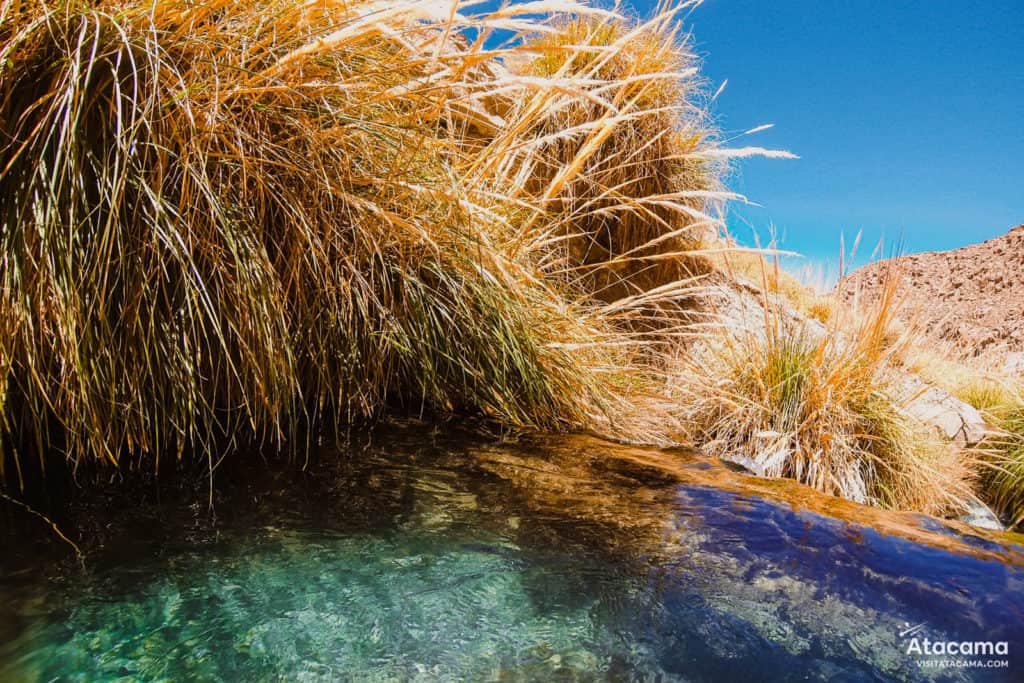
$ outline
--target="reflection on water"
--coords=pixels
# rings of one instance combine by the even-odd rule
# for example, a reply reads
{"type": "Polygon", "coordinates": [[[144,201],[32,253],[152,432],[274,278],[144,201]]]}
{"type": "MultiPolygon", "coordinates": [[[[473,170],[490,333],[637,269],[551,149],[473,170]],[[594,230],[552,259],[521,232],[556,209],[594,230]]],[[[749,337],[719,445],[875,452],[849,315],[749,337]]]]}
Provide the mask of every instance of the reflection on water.
{"type": "Polygon", "coordinates": [[[973,532],[955,524],[876,511],[819,496],[796,484],[752,479],[685,453],[626,448],[583,437],[546,437],[502,446],[397,429],[385,438],[324,457],[307,473],[259,468],[260,476],[223,473],[216,522],[180,496],[118,517],[98,509],[87,515],[92,533],[87,566],[14,563],[0,582],[1,680],[659,680],[1013,680],[1024,643],[1024,553],[1012,535],[973,532]],[[918,667],[898,632],[921,622],[930,639],[1009,641],[1008,669],[927,671],[918,667]]]}

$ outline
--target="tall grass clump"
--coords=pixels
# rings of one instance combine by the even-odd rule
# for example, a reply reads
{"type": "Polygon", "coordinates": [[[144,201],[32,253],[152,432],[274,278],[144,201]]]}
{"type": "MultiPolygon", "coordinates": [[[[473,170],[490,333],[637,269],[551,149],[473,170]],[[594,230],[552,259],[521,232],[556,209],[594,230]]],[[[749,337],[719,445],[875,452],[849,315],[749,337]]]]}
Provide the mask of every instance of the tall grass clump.
{"type": "Polygon", "coordinates": [[[1020,528],[1024,521],[1024,394],[1018,392],[1012,400],[1006,400],[990,410],[988,414],[996,427],[994,435],[987,440],[985,452],[987,465],[982,482],[982,493],[1011,527],[1020,528]]]}
{"type": "MultiPolygon", "coordinates": [[[[947,342],[928,341],[910,348],[904,361],[905,368],[921,377],[929,383],[939,387],[985,414],[993,422],[998,422],[1002,412],[1013,406],[1018,399],[1018,391],[1014,380],[998,370],[965,355],[965,350],[947,342]]],[[[911,323],[915,328],[921,326],[911,323]]]]}
{"type": "Polygon", "coordinates": [[[989,432],[975,450],[974,457],[980,465],[979,497],[990,504],[1010,527],[1020,528],[1024,520],[1024,387],[1017,378],[961,355],[956,348],[934,343],[915,348],[906,361],[909,368],[931,383],[941,387],[962,401],[981,412],[989,432]]]}
{"type": "Polygon", "coordinates": [[[956,397],[980,411],[997,424],[1007,418],[1008,414],[1013,413],[1020,402],[1020,392],[1012,386],[1012,381],[994,376],[988,376],[976,371],[970,378],[963,379],[954,386],[953,392],[956,397]]]}
{"type": "Polygon", "coordinates": [[[874,310],[851,324],[836,323],[824,329],[788,318],[766,299],[764,325],[735,329],[682,364],[676,392],[694,442],[716,457],[740,461],[761,475],[793,478],[827,494],[889,508],[942,512],[956,508],[970,496],[968,471],[956,454],[934,443],[921,428],[903,415],[894,400],[901,341],[889,338],[890,321],[894,308],[892,285],[874,310]]]}
{"type": "MultiPolygon", "coordinates": [[[[123,462],[127,456],[229,449],[247,441],[288,447],[305,427],[354,423],[389,410],[481,413],[505,424],[549,429],[588,428],[631,438],[655,439],[663,426],[616,419],[648,386],[636,340],[623,332],[623,320],[645,316],[648,262],[667,262],[693,225],[713,223],[709,206],[727,195],[715,191],[720,152],[695,101],[697,79],[672,9],[643,24],[572,2],[518,4],[473,14],[474,3],[270,0],[194,3],[99,0],[0,0],[0,439],[19,472],[24,459],[58,452],[73,461],[123,462]],[[513,40],[495,47],[502,32],[513,40]]],[[[649,296],[668,301],[686,288],[669,278],[649,296]]]]}
{"type": "MultiPolygon", "coordinates": [[[[571,285],[607,303],[637,296],[685,279],[694,272],[687,258],[700,248],[704,236],[717,231],[718,218],[706,213],[708,198],[724,196],[718,182],[724,153],[718,149],[700,97],[701,82],[689,46],[680,38],[679,12],[695,3],[686,3],[637,25],[606,16],[580,16],[557,19],[552,30],[529,42],[529,50],[507,61],[510,72],[517,78],[571,85],[572,93],[553,87],[512,105],[511,118],[519,123],[507,134],[517,152],[499,157],[523,175],[526,194],[543,211],[528,222],[534,248],[543,248],[546,273],[563,276],[571,285]]],[[[664,303],[672,297],[660,296],[650,303],[664,303]]]]}

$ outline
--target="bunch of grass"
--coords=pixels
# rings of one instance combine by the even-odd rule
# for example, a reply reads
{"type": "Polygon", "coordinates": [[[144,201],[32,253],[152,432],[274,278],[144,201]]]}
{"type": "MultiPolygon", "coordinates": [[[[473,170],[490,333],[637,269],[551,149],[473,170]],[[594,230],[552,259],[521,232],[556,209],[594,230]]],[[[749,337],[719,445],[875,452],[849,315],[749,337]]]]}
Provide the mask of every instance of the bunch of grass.
{"type": "Polygon", "coordinates": [[[1010,381],[996,377],[979,374],[963,381],[956,386],[953,393],[961,400],[977,409],[986,415],[997,424],[1005,419],[1007,415],[1013,412],[1019,402],[1019,391],[1015,389],[1010,381]]]}
{"type": "Polygon", "coordinates": [[[1008,413],[1001,423],[1002,434],[998,439],[999,454],[992,469],[985,482],[984,492],[1012,526],[1019,528],[1024,522],[1024,402],[1008,413]]]}
{"type": "Polygon", "coordinates": [[[1024,387],[1019,386],[1016,379],[978,363],[975,359],[966,358],[956,348],[933,343],[928,343],[915,347],[904,361],[907,367],[922,377],[980,411],[984,417],[989,431],[983,442],[971,450],[982,471],[978,483],[978,496],[992,506],[1009,526],[1019,528],[1024,522],[1024,387]]]}
{"type": "Polygon", "coordinates": [[[985,474],[982,480],[982,496],[991,502],[1011,527],[1020,528],[1024,521],[1024,390],[1012,391],[1003,385],[996,394],[985,392],[988,407],[987,414],[995,428],[984,446],[985,474]]]}
{"type": "MultiPolygon", "coordinates": [[[[1002,407],[1012,405],[1014,398],[1013,381],[965,354],[965,350],[947,342],[927,340],[908,349],[903,362],[907,369],[923,378],[929,383],[939,387],[982,412],[992,417],[991,413],[1000,411],[1002,407]]],[[[912,322],[911,326],[917,328],[921,327],[912,322]]]]}
{"type": "MultiPolygon", "coordinates": [[[[1,0],[0,5],[0,409],[4,438],[18,468],[26,454],[63,453],[70,459],[121,463],[126,455],[229,450],[244,440],[285,446],[303,426],[358,422],[387,409],[478,412],[507,424],[549,429],[588,428],[638,440],[657,440],[661,425],[616,421],[617,412],[649,387],[633,340],[615,322],[643,308],[636,298],[616,301],[566,273],[660,250],[687,224],[713,220],[701,212],[716,195],[705,121],[691,104],[694,80],[670,11],[632,29],[615,14],[570,2],[524,4],[472,15],[473,3],[269,0],[169,3],[134,0],[1,0]],[[608,247],[598,255],[569,258],[560,244],[581,234],[608,247]],[[516,32],[511,44],[492,47],[499,31],[516,32]]],[[[641,277],[642,267],[617,271],[622,282],[641,277]]],[[[670,284],[655,296],[669,300],[681,287],[670,284]]]]}
{"type": "Polygon", "coordinates": [[[715,457],[738,460],[762,475],[794,478],[822,492],[881,507],[939,512],[955,508],[970,497],[969,471],[956,454],[938,444],[901,413],[891,396],[896,395],[897,367],[903,341],[890,339],[895,287],[891,284],[870,315],[859,316],[851,324],[836,320],[827,327],[792,320],[766,298],[764,326],[731,330],[729,335],[684,362],[675,390],[693,441],[715,457]]]}
{"type": "Polygon", "coordinates": [[[681,31],[679,16],[697,2],[684,2],[636,25],[620,21],[614,16],[579,16],[556,19],[552,30],[529,42],[529,50],[507,61],[513,77],[566,84],[572,89],[548,88],[511,105],[510,118],[517,122],[500,143],[514,145],[516,153],[499,156],[516,173],[530,202],[544,211],[527,224],[533,247],[544,250],[546,273],[564,277],[571,286],[607,303],[632,297],[688,278],[694,271],[692,260],[708,233],[717,233],[718,217],[708,214],[708,200],[726,197],[717,181],[726,153],[718,149],[704,106],[696,62],[681,31]]]}

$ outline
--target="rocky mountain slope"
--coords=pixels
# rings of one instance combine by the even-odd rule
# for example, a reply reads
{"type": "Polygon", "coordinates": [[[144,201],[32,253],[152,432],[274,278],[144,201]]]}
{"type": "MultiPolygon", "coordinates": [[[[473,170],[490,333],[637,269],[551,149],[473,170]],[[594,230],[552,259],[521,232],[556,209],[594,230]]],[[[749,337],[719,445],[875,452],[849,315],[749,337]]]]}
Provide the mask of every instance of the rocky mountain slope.
{"type": "Polygon", "coordinates": [[[1015,360],[1024,350],[1024,225],[1020,225],[1001,237],[955,250],[914,254],[870,264],[849,275],[840,285],[844,300],[870,301],[879,295],[891,266],[896,268],[900,278],[898,294],[901,301],[900,315],[905,321],[919,324],[929,338],[952,344],[966,356],[981,356],[993,360],[1015,360]]]}

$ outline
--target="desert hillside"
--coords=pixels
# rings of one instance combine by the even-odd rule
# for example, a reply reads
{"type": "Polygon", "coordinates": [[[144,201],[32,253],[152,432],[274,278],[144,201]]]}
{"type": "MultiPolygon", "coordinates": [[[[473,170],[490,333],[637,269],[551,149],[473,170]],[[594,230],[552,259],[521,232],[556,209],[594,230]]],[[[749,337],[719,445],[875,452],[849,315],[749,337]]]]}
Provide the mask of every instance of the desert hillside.
{"type": "Polygon", "coordinates": [[[963,353],[1004,361],[1008,355],[1024,352],[1024,224],[1002,236],[985,242],[950,251],[914,254],[877,262],[859,269],[846,278],[841,286],[844,299],[868,302],[877,299],[890,268],[896,267],[900,276],[899,295],[902,319],[919,324],[931,339],[955,344],[963,353]]]}

